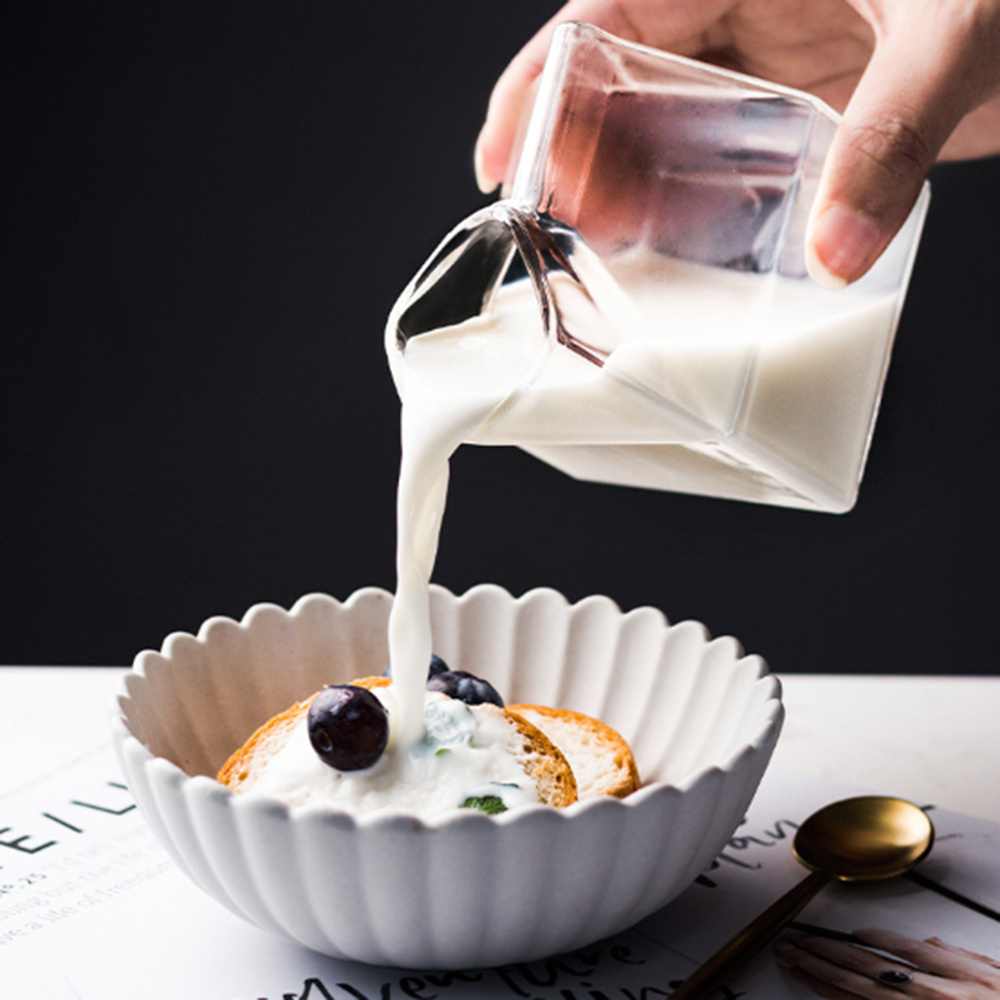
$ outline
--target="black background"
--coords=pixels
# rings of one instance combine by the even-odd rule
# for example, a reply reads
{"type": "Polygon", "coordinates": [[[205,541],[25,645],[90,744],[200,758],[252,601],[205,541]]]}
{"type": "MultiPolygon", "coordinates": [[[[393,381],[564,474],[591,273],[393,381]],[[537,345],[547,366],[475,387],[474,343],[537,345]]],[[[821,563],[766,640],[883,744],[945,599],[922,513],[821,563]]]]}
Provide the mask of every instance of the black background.
{"type": "MultiPolygon", "coordinates": [[[[313,589],[343,597],[362,584],[392,587],[398,405],[382,352],[382,327],[391,302],[423,258],[454,223],[484,202],[473,184],[471,153],[492,83],[509,58],[558,4],[263,2],[177,3],[25,4],[4,45],[4,241],[0,472],[0,663],[123,664],[174,629],[193,630],[211,613],[238,615],[259,600],[290,604],[313,589]]],[[[487,579],[519,592],[541,584],[574,598],[602,591],[626,607],[654,603],[673,619],[698,618],[714,633],[731,633],[781,671],[997,673],[997,471],[1000,286],[1000,160],[937,168],[932,207],[899,334],[860,502],[851,514],[832,516],[577,483],[514,449],[460,449],[435,579],[457,591],[487,579]]]]}

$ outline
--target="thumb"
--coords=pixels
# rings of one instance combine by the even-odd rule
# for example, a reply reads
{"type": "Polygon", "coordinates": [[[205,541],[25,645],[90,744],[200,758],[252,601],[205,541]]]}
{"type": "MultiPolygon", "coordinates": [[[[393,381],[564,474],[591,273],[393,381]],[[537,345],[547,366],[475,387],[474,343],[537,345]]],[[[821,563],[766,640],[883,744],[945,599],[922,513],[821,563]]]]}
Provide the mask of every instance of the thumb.
{"type": "Polygon", "coordinates": [[[914,39],[917,28],[910,23],[906,29],[879,39],[873,55],[847,107],[828,154],[807,231],[806,258],[809,274],[822,286],[838,290],[861,277],[872,266],[903,225],[946,139],[970,106],[968,89],[961,76],[959,45],[951,44],[947,36],[955,32],[929,18],[919,28],[924,38],[914,39]]]}

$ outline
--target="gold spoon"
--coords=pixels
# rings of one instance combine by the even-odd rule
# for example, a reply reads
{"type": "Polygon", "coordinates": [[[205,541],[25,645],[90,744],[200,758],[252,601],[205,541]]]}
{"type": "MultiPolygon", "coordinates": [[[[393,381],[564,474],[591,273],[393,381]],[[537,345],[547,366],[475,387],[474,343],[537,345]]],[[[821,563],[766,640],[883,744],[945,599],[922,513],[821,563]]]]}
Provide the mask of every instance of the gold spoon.
{"type": "Polygon", "coordinates": [[[800,826],[793,841],[793,853],[812,873],[781,897],[711,957],[671,995],[671,1000],[702,1000],[730,978],[738,969],[776,936],[829,881],[878,881],[905,873],[926,857],[933,843],[934,831],[930,819],[922,809],[902,799],[878,796],[864,796],[844,800],[828,805],[811,816],[800,826]]]}

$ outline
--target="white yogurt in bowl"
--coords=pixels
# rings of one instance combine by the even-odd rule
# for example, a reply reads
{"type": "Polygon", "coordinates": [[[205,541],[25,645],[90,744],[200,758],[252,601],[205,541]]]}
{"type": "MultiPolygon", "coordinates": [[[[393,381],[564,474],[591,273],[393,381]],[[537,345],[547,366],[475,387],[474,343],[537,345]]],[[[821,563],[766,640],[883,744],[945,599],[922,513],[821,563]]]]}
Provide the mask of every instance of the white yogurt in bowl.
{"type": "MultiPolygon", "coordinates": [[[[421,738],[401,749],[393,732],[386,752],[370,768],[340,771],[323,762],[312,747],[305,713],[295,725],[282,746],[252,771],[250,778],[240,786],[240,794],[273,797],[293,807],[309,805],[329,806],[362,817],[397,812],[427,820],[445,817],[471,799],[496,798],[506,810],[540,801],[534,785],[510,749],[515,730],[493,706],[472,710],[462,702],[428,691],[424,705],[421,738]]],[[[394,728],[400,718],[395,688],[375,687],[371,692],[386,705],[394,728]]]]}

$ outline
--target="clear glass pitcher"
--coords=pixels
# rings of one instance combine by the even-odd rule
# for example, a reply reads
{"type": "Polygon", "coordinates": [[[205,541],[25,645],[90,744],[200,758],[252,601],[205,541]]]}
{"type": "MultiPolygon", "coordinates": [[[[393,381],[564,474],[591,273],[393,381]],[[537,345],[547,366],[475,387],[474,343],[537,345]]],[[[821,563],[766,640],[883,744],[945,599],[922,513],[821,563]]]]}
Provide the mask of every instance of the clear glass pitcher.
{"type": "Polygon", "coordinates": [[[825,291],[806,276],[804,232],[824,159],[839,119],[825,104],[808,95],[619,40],[586,24],[568,23],[557,29],[503,199],[471,216],[449,234],[404,291],[390,315],[385,338],[391,370],[404,401],[408,379],[420,379],[444,394],[494,393],[498,403],[471,442],[516,445],[581,479],[836,512],[853,507],[864,467],[894,335],[929,196],[926,186],[910,218],[887,252],[864,278],[842,292],[825,291]]]}

